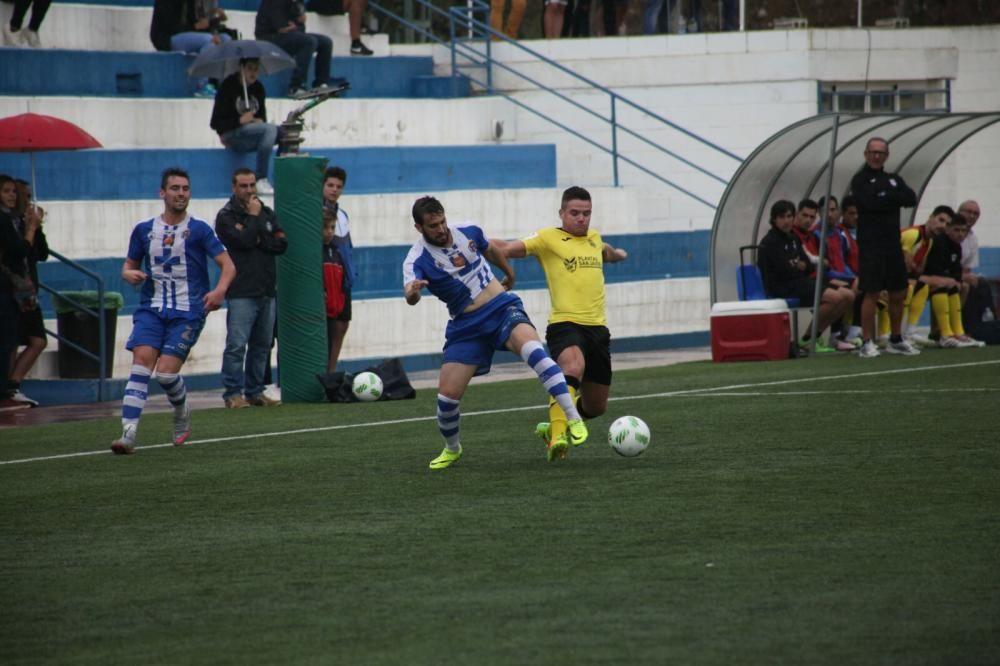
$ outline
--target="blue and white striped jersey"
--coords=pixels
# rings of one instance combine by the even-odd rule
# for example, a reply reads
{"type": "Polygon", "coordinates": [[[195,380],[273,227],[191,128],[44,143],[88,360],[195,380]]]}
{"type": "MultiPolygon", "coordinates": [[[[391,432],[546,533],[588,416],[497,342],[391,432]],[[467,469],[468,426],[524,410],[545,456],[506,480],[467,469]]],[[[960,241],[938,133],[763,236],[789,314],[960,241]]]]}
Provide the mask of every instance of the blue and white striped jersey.
{"type": "Polygon", "coordinates": [[[203,298],[211,289],[207,265],[209,260],[226,251],[211,227],[203,221],[189,216],[178,225],[167,225],[160,216],[138,223],[132,231],[127,257],[141,264],[148,277],[141,287],[140,307],[168,314],[176,312],[204,315],[203,298]]]}
{"type": "Polygon", "coordinates": [[[430,244],[422,237],[411,247],[403,264],[403,286],[415,279],[427,280],[430,292],[446,304],[451,318],[457,317],[486,287],[495,278],[490,266],[483,256],[489,242],[480,228],[474,225],[451,228],[453,243],[448,247],[440,247],[430,244]]]}

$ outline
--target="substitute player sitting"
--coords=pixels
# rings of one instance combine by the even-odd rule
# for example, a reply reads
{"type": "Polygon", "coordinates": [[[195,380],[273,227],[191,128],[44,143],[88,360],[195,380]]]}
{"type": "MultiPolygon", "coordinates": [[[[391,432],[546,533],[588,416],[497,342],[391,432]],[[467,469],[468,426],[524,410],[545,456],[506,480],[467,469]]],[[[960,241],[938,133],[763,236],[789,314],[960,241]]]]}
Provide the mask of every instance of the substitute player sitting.
{"type": "Polygon", "coordinates": [[[587,428],[574,405],[561,369],[545,351],[519,297],[508,290],[513,286],[514,273],[500,249],[489,242],[480,228],[470,224],[450,229],[441,203],[433,197],[423,197],[415,202],[412,211],[415,227],[421,237],[410,249],[403,264],[404,296],[410,306],[421,301],[421,290],[426,287],[447,306],[451,318],[447,325],[437,400],[437,422],[446,447],[429,465],[432,470],[445,469],[462,456],[459,432],[459,403],[472,377],[488,373],[496,350],[505,348],[518,355],[533,369],[551,397],[562,406],[569,418],[568,435],[549,447],[549,461],[561,458],[571,441],[577,445],[587,439],[587,428]],[[502,285],[494,276],[490,262],[507,275],[502,285]]]}
{"type": "MultiPolygon", "coordinates": [[[[606,324],[604,264],[623,261],[628,253],[604,242],[600,234],[591,228],[592,202],[590,193],[582,187],[571,187],[564,191],[558,215],[562,225],[543,229],[523,240],[508,241],[504,252],[510,258],[536,257],[546,274],[551,306],[546,343],[563,372],[579,413],[585,418],[596,418],[606,411],[612,377],[609,331],[606,324]]],[[[550,401],[550,421],[538,424],[535,432],[549,444],[564,436],[568,419],[558,403],[550,401]]]]}

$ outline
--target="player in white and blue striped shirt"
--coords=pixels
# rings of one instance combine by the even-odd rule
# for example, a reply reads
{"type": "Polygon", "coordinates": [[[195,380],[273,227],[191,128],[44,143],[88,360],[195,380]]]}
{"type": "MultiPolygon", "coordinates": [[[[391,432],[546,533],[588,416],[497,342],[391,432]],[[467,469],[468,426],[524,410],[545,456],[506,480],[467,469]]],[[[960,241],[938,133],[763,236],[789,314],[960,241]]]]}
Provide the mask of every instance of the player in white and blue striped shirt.
{"type": "Polygon", "coordinates": [[[411,248],[403,264],[404,295],[408,304],[414,305],[421,300],[421,289],[426,288],[447,305],[451,319],[447,325],[443,364],[440,369],[437,414],[438,426],[446,445],[441,454],[430,462],[430,469],[445,469],[462,456],[459,432],[459,403],[472,377],[488,373],[496,350],[507,349],[518,355],[535,371],[544,387],[566,412],[569,436],[549,443],[548,456],[549,461],[563,458],[571,438],[576,445],[587,439],[587,430],[570,396],[564,375],[544,349],[519,297],[509,290],[514,284],[514,273],[502,250],[488,241],[480,228],[471,224],[449,229],[442,204],[433,197],[423,197],[415,202],[412,211],[415,227],[422,236],[411,248]],[[506,275],[502,284],[495,277],[489,264],[497,265],[506,275]]]}
{"type": "Polygon", "coordinates": [[[132,233],[121,276],[127,283],[141,287],[140,304],[133,317],[133,329],[125,348],[133,352],[133,362],[123,401],[122,416],[123,434],[110,447],[115,454],[134,453],[137,426],[148,395],[148,383],[155,369],[157,379],[174,407],[174,445],[183,445],[190,436],[190,408],[187,403],[185,383],[179,373],[191,349],[198,339],[208,313],[219,308],[235,275],[235,268],[227,252],[209,225],[188,215],[187,208],[191,197],[190,180],[186,171],[171,167],[162,173],[160,195],[164,202],[164,211],[160,216],[138,223],[132,233]],[[215,289],[210,286],[207,262],[210,256],[222,271],[215,289]]]}

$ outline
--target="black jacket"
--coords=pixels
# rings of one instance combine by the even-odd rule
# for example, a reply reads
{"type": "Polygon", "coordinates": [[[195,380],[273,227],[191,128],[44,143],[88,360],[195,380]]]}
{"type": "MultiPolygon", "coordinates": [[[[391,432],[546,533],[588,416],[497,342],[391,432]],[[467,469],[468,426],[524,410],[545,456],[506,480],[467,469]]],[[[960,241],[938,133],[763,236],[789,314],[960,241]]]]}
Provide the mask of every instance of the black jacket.
{"type": "Polygon", "coordinates": [[[291,22],[295,22],[301,31],[301,25],[295,21],[304,14],[304,6],[295,0],[261,0],[255,19],[255,35],[257,39],[267,39],[278,33],[279,29],[286,27],[291,22]]]}
{"type": "Polygon", "coordinates": [[[256,117],[267,123],[266,100],[266,92],[262,83],[258,80],[248,86],[246,96],[244,96],[243,84],[240,71],[223,79],[215,98],[210,124],[211,128],[221,135],[240,126],[240,116],[248,110],[256,117]]]}
{"type": "Polygon", "coordinates": [[[873,170],[866,163],[851,180],[851,194],[856,200],[859,214],[857,235],[858,245],[864,245],[895,248],[900,247],[900,209],[904,207],[914,207],[917,203],[916,194],[903,180],[898,174],[889,173],[883,170],[873,170]]]}
{"type": "Polygon", "coordinates": [[[803,285],[813,284],[807,274],[811,270],[811,264],[798,237],[794,234],[785,234],[773,226],[760,242],[757,257],[757,264],[761,271],[765,291],[769,297],[785,298],[797,294],[803,285]],[[800,261],[804,261],[807,268],[804,272],[796,264],[800,261]]]}
{"type": "Polygon", "coordinates": [[[170,40],[173,35],[183,32],[194,31],[195,15],[194,0],[154,0],[153,14],[150,29],[150,39],[157,51],[170,51],[170,40]]]}
{"type": "Polygon", "coordinates": [[[31,251],[31,247],[18,232],[10,215],[0,210],[0,265],[7,270],[0,271],[0,289],[8,293],[13,293],[13,285],[6,273],[7,271],[23,277],[27,277],[27,260],[31,251]]]}
{"type": "Polygon", "coordinates": [[[248,298],[271,297],[276,296],[276,256],[284,253],[287,248],[287,241],[273,211],[265,205],[258,216],[251,216],[234,196],[217,214],[215,225],[216,233],[227,249],[236,268],[237,273],[226,294],[226,298],[248,298]]]}

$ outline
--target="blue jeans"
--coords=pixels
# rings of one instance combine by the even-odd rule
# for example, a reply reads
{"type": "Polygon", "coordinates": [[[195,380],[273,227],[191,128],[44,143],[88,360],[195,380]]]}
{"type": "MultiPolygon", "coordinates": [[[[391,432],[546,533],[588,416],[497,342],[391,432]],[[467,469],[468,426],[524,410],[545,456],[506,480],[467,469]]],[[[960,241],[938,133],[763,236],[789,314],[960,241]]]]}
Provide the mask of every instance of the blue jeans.
{"type": "Polygon", "coordinates": [[[258,180],[267,178],[273,148],[277,142],[279,129],[276,125],[269,123],[250,123],[229,131],[221,135],[222,142],[229,149],[239,153],[256,152],[256,162],[255,175],[258,180]]]}
{"type": "Polygon", "coordinates": [[[223,397],[228,398],[244,394],[249,397],[259,395],[264,391],[264,375],[269,356],[275,321],[275,297],[256,298],[236,298],[228,300],[227,321],[227,336],[222,365],[223,397]]]}
{"type": "MultiPolygon", "coordinates": [[[[212,34],[205,32],[185,32],[172,35],[170,39],[170,45],[171,51],[181,52],[192,55],[197,54],[213,46],[212,34]]],[[[197,83],[199,88],[203,88],[208,81],[208,78],[198,78],[197,83]]],[[[231,41],[229,35],[223,34],[219,35],[221,42],[231,41]]]]}
{"type": "Polygon", "coordinates": [[[314,52],[316,56],[314,87],[329,82],[333,46],[330,38],[325,35],[292,31],[269,36],[267,40],[277,45],[289,54],[296,62],[296,67],[292,75],[290,85],[292,89],[299,87],[305,87],[310,63],[314,52]]]}

